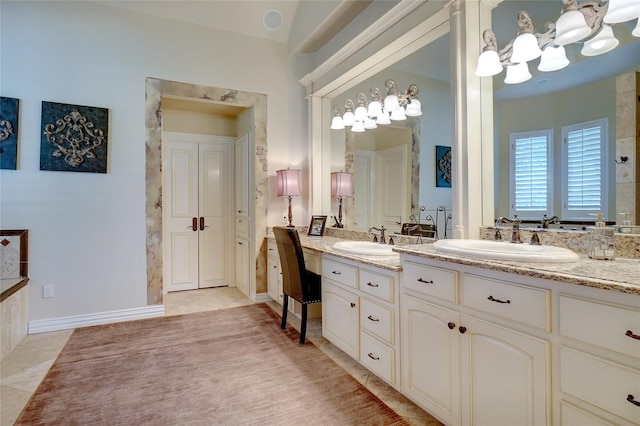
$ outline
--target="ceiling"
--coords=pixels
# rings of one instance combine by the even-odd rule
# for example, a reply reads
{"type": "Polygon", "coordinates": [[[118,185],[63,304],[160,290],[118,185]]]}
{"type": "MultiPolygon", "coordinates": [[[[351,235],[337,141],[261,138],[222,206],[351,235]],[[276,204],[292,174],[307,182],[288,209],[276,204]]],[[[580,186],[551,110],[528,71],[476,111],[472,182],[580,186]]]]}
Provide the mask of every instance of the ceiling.
{"type": "MultiPolygon", "coordinates": [[[[287,43],[300,2],[305,0],[185,0],[98,0],[99,3],[131,11],[178,21],[270,40],[283,43],[287,43]],[[265,14],[274,10],[279,12],[282,16],[282,24],[278,29],[270,30],[265,25],[265,14]]],[[[266,25],[278,24],[278,13],[272,13],[266,16],[266,25]]]]}

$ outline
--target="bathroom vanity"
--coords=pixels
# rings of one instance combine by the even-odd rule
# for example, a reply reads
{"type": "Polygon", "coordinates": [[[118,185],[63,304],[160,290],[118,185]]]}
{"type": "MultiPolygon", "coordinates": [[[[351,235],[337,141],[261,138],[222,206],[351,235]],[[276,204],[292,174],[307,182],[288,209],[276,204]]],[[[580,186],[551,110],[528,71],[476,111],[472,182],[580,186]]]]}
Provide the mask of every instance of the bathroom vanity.
{"type": "Polygon", "coordinates": [[[631,425],[640,423],[640,260],[593,261],[582,255],[578,262],[551,264],[480,259],[437,252],[432,244],[397,246],[391,256],[357,256],[335,251],[332,244],[340,239],[328,237],[313,239],[301,237],[302,246],[317,253],[323,280],[323,336],[445,424],[591,425],[631,425]]]}

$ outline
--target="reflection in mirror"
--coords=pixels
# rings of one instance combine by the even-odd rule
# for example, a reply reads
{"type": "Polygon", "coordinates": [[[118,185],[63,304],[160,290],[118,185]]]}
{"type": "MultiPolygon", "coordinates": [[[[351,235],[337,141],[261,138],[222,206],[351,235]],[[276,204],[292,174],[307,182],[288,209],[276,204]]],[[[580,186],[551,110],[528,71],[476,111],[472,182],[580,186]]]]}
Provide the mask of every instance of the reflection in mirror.
{"type": "Polygon", "coordinates": [[[422,116],[401,121],[392,121],[391,125],[383,126],[360,133],[353,133],[349,127],[343,130],[331,130],[333,153],[341,149],[345,157],[345,170],[354,173],[354,197],[346,203],[346,227],[365,231],[374,226],[378,227],[382,225],[393,232],[401,232],[402,223],[438,224],[438,233],[441,238],[451,232],[446,230],[451,214],[451,188],[436,187],[436,146],[451,146],[451,100],[449,35],[446,34],[388,68],[333,98],[331,103],[343,109],[346,98],[355,100],[359,93],[369,94],[372,87],[378,87],[386,95],[384,84],[387,79],[393,79],[402,92],[413,83],[420,88],[417,97],[422,107],[422,116]]]}
{"type": "MultiPolygon", "coordinates": [[[[603,157],[601,177],[604,183],[605,201],[600,207],[608,222],[620,222],[622,218],[620,209],[616,210],[623,200],[616,200],[616,126],[620,123],[616,116],[616,76],[635,71],[640,71],[640,39],[631,35],[636,19],[613,27],[615,35],[620,42],[614,50],[598,56],[587,57],[579,53],[585,43],[578,43],[565,46],[570,65],[562,70],[550,72],[542,72],[537,69],[539,59],[528,63],[532,78],[524,83],[509,85],[504,83],[505,72],[493,76],[494,96],[495,184],[496,216],[512,216],[514,212],[511,173],[512,168],[510,135],[515,133],[551,130],[551,136],[548,186],[550,203],[535,219],[540,220],[544,214],[560,216],[562,222],[583,220],[587,222],[594,220],[583,212],[573,212],[567,206],[567,154],[563,154],[563,131],[574,125],[605,119],[607,131],[604,136],[609,142],[603,157]]],[[[546,23],[555,21],[561,13],[562,1],[517,1],[505,0],[492,11],[492,27],[500,49],[516,37],[518,28],[516,17],[521,10],[526,10],[533,21],[536,33],[544,33],[546,23]]]]}

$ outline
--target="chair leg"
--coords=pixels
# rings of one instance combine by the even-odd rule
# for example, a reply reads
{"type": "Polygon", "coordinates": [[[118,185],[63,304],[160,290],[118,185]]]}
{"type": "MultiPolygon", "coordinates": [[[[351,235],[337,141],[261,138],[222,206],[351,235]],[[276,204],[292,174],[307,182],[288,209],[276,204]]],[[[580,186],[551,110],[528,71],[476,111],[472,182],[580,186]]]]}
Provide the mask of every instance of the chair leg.
{"type": "Polygon", "coordinates": [[[307,322],[307,304],[302,304],[302,314],[300,330],[300,343],[301,345],[305,343],[306,330],[307,322]]]}
{"type": "Polygon", "coordinates": [[[288,295],[284,294],[283,303],[282,319],[281,324],[281,329],[286,329],[286,325],[288,309],[288,295]]]}

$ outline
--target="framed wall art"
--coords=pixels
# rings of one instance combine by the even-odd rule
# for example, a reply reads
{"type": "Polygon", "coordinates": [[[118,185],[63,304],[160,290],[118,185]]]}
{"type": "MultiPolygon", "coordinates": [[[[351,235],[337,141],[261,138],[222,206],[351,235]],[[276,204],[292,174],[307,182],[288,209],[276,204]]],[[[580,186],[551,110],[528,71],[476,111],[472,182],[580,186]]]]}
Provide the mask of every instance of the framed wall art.
{"type": "Polygon", "coordinates": [[[436,158],[435,162],[436,178],[436,187],[451,187],[451,147],[447,146],[436,146],[436,158]]]}
{"type": "Polygon", "coordinates": [[[17,153],[19,117],[19,100],[14,98],[0,97],[0,169],[16,170],[17,166],[17,153]]]}
{"type": "Polygon", "coordinates": [[[106,173],[107,167],[109,112],[106,108],[57,103],[42,101],[40,170],[85,172],[96,173],[106,173]]]}

